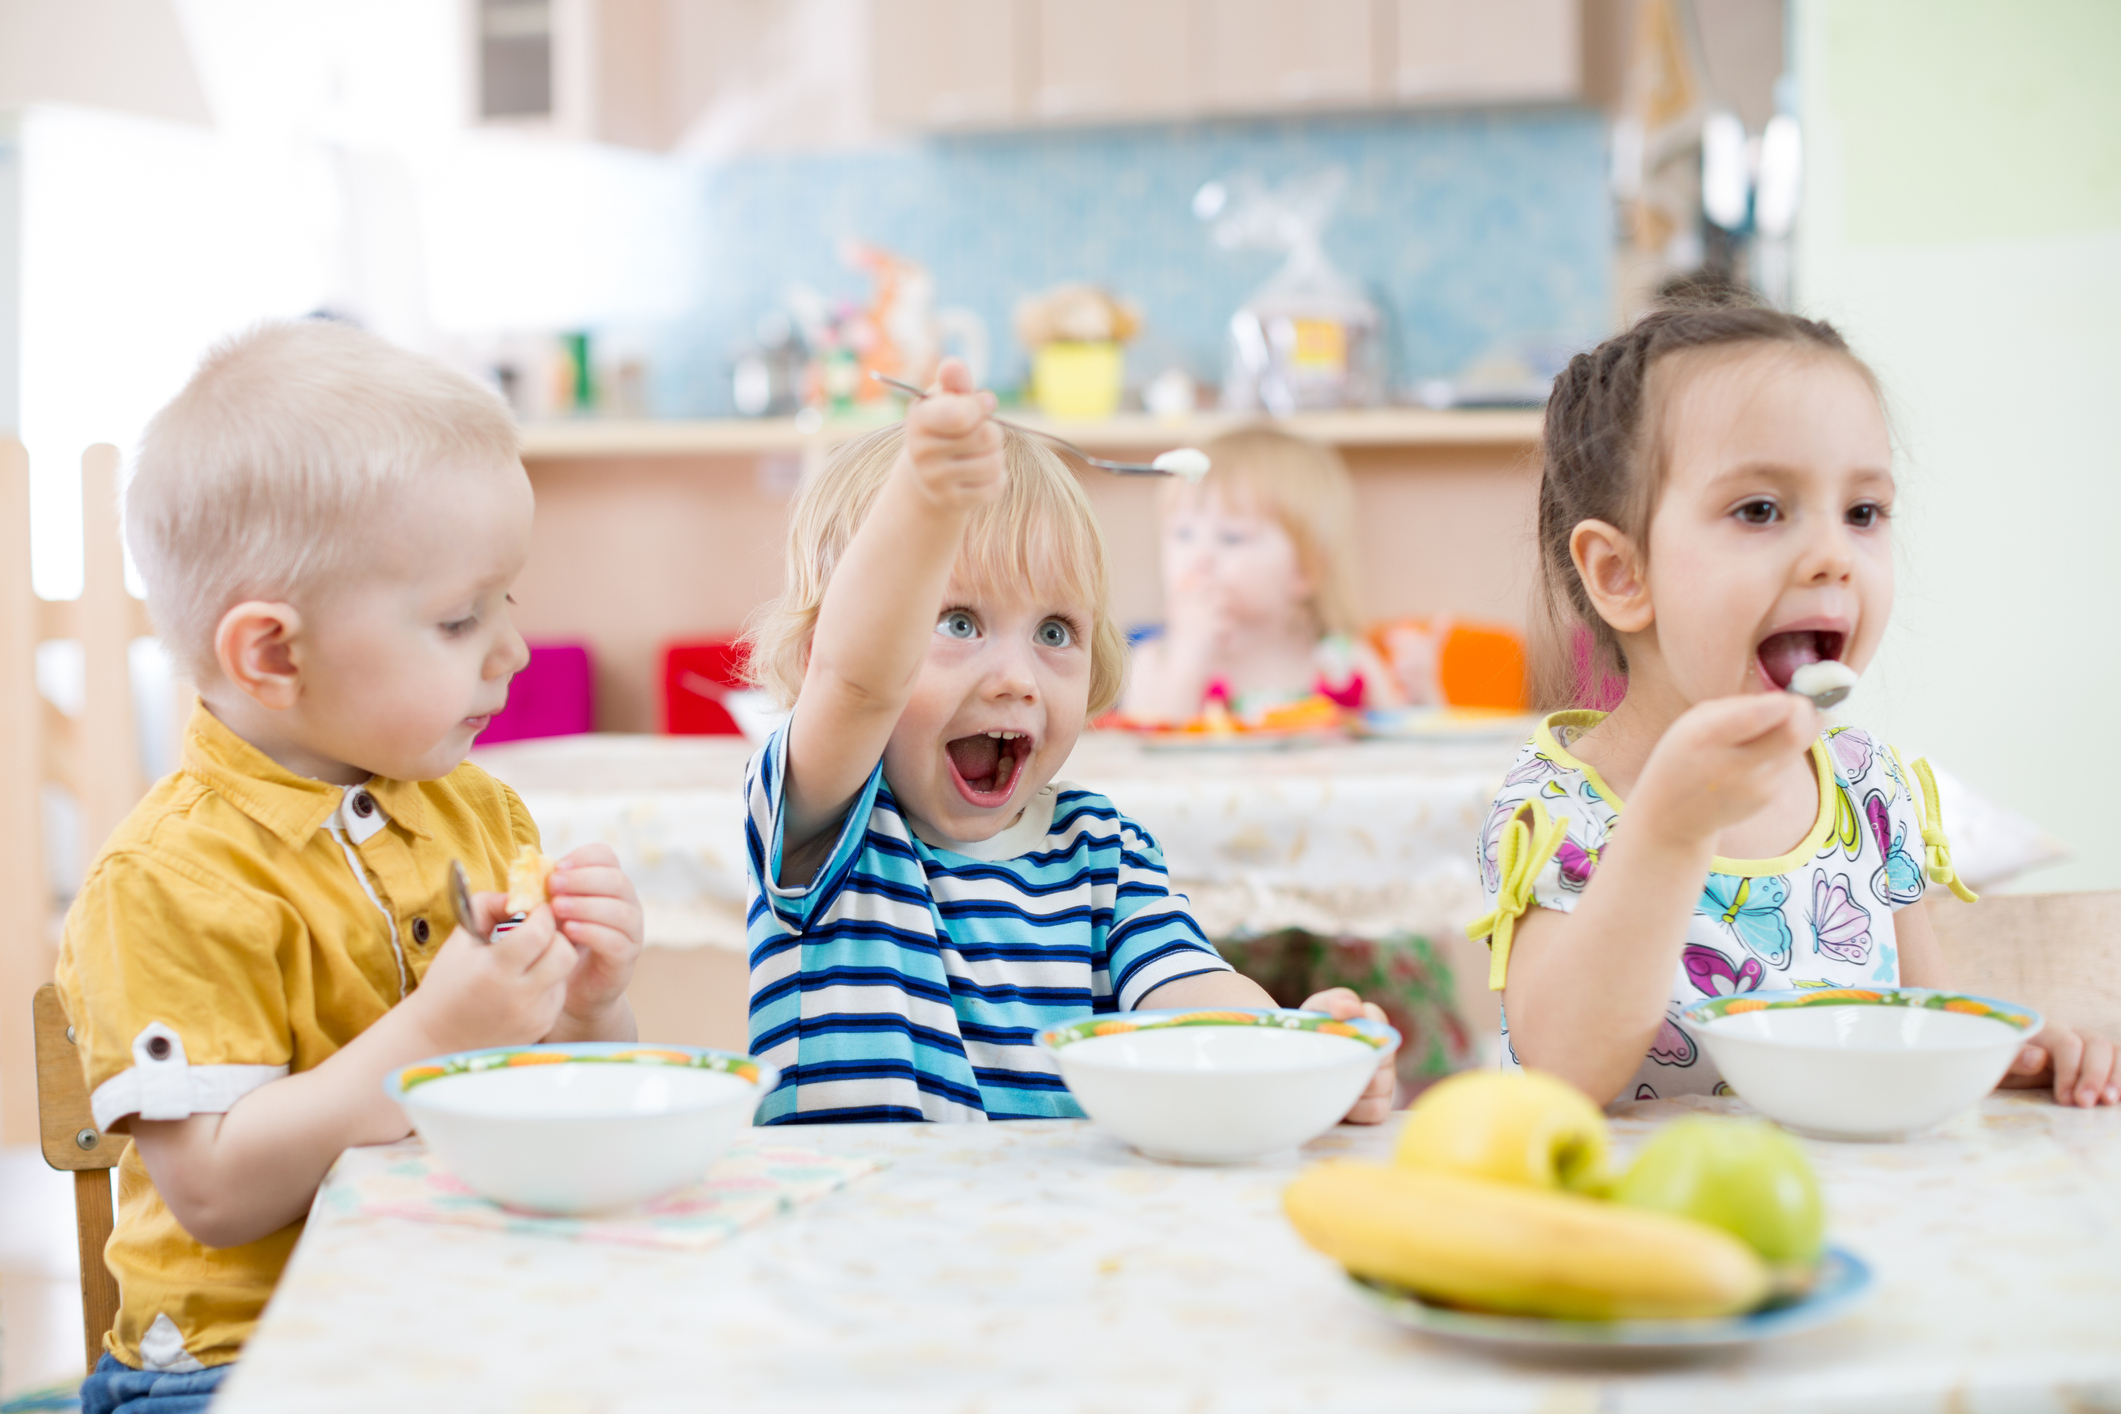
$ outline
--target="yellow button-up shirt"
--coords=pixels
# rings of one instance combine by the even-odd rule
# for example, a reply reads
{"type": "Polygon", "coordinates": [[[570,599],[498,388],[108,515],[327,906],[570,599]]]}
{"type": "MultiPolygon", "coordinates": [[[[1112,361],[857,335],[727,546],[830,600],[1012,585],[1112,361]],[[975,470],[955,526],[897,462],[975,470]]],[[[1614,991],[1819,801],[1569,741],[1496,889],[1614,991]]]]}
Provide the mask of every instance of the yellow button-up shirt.
{"type": "MultiPolygon", "coordinates": [[[[68,914],[57,973],[100,1127],[125,1131],[134,1117],[169,1120],[226,1111],[257,1086],[322,1063],[414,989],[454,924],[447,865],[462,859],[475,887],[503,888],[507,862],[538,833],[512,790],[468,762],[438,781],[381,780],[345,788],[293,775],[238,737],[201,705],[187,727],[181,768],[155,786],[105,843],[68,914]]],[[[303,1226],[298,1222],[244,1246],[214,1250],[192,1239],[156,1192],[135,1145],[120,1161],[118,1218],[105,1258],[121,1285],[122,1307],[105,1348],[134,1367],[187,1371],[233,1361],[255,1324],[303,1226]]]]}

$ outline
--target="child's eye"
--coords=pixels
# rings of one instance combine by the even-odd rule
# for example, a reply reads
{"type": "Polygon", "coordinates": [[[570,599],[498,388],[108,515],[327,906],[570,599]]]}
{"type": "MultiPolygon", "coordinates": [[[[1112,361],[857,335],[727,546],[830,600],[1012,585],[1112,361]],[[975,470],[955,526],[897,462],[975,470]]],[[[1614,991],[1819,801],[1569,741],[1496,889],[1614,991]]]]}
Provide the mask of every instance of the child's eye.
{"type": "Polygon", "coordinates": [[[479,620],[475,614],[459,620],[444,623],[439,626],[446,636],[453,637],[461,636],[477,626],[479,620]]]}
{"type": "Polygon", "coordinates": [[[1889,517],[1890,513],[1886,506],[1874,502],[1864,502],[1851,507],[1847,514],[1848,523],[1853,526],[1866,529],[1875,527],[1889,517]]]}
{"type": "Polygon", "coordinates": [[[1733,513],[1742,523],[1753,525],[1767,525],[1781,519],[1780,507],[1772,499],[1758,498],[1740,504],[1733,513]]]}
{"type": "Polygon", "coordinates": [[[938,621],[935,631],[938,635],[961,640],[969,640],[978,636],[978,624],[968,612],[961,610],[952,610],[944,613],[938,621]]]}
{"type": "Polygon", "coordinates": [[[1050,619],[1041,624],[1035,632],[1035,639],[1039,646],[1050,649],[1061,649],[1070,646],[1074,640],[1073,629],[1066,623],[1060,620],[1050,619]]]}

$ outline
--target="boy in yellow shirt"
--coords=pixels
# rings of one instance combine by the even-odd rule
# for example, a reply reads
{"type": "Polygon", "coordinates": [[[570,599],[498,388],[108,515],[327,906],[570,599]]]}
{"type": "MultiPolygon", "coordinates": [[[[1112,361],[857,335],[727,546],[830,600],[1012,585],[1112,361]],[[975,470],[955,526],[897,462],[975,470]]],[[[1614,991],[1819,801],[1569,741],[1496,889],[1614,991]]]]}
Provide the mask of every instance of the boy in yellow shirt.
{"type": "MultiPolygon", "coordinates": [[[[527,558],[533,503],[511,421],[499,401],[457,373],[344,325],[308,322],[263,326],[215,350],[147,430],[127,498],[126,530],[160,635],[200,689],[178,771],[155,786],[101,850],[67,918],[58,974],[100,1126],[134,1135],[119,1169],[119,1217],[105,1257],[121,1286],[121,1312],[81,1396],[87,1414],[185,1414],[203,1408],[257,1321],[324,1175],[344,1147],[398,1140],[410,1128],[380,1083],[393,1068],[438,1053],[543,1040],[632,1039],[635,1024],[623,995],[642,941],[639,902],[605,846],[572,853],[549,879],[550,902],[487,944],[463,932],[450,901],[450,860],[490,887],[538,832],[515,794],[464,759],[528,655],[510,619],[508,590],[527,558]]],[[[503,911],[497,893],[474,899],[482,937],[503,911]]]]}

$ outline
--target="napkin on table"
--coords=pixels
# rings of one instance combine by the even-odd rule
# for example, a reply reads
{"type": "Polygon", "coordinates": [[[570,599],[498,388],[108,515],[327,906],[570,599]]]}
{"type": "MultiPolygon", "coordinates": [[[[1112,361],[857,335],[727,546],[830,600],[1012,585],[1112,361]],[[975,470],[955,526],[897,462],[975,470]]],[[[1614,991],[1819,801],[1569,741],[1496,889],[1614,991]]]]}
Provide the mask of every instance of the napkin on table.
{"type": "Polygon", "coordinates": [[[596,1243],[701,1251],[767,1218],[822,1197],[881,1167],[877,1160],[824,1153],[774,1141],[755,1132],[736,1141],[700,1182],[657,1198],[635,1210],[614,1215],[579,1218],[534,1215],[512,1211],[476,1194],[412,1138],[392,1145],[350,1149],[340,1159],[320,1201],[341,1216],[385,1216],[596,1243]]]}

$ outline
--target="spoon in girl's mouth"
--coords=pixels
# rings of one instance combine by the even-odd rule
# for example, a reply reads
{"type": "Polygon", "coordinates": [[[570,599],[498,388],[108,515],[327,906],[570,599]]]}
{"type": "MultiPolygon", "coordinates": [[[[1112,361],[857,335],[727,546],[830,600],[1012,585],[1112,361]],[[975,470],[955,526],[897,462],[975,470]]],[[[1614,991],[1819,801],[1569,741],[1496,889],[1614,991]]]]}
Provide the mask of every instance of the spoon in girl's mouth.
{"type": "Polygon", "coordinates": [[[1828,659],[1805,664],[1792,674],[1787,691],[1810,699],[1816,708],[1822,711],[1830,709],[1845,700],[1859,680],[1859,675],[1847,665],[1837,660],[1828,659]]]}

